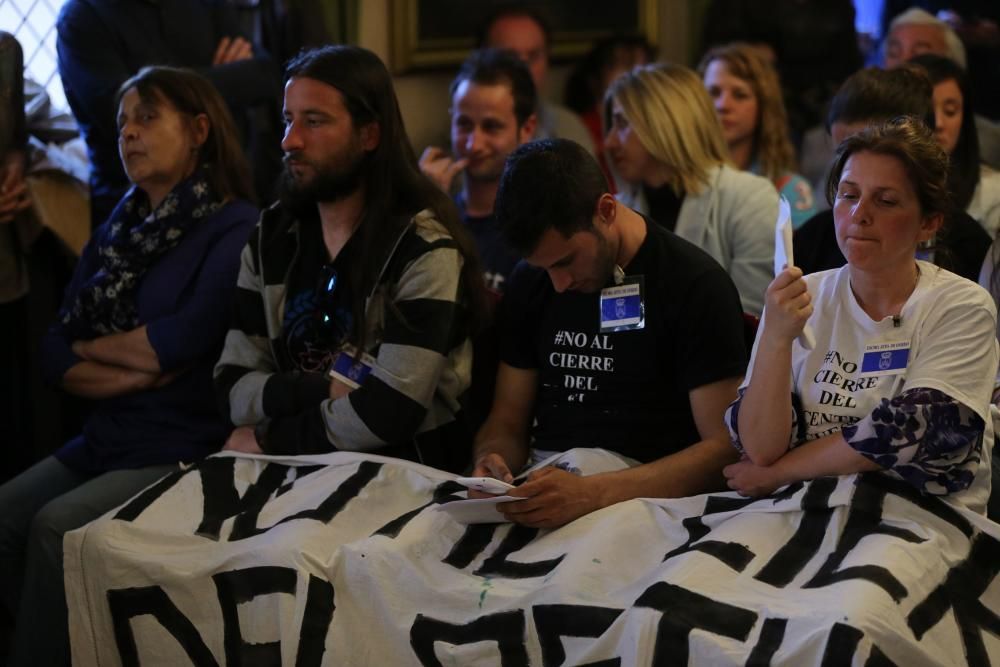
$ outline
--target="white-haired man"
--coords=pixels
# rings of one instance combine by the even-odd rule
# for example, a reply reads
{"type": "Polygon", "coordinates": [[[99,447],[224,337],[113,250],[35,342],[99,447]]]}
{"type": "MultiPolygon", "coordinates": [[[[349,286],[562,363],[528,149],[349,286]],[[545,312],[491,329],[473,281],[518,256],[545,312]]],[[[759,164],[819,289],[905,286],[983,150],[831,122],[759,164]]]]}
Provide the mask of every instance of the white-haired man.
{"type": "MultiPolygon", "coordinates": [[[[951,26],[923,9],[912,7],[895,17],[890,24],[883,45],[883,66],[888,69],[904,64],[917,54],[930,53],[949,58],[965,69],[967,65],[966,50],[959,36],[951,26]]],[[[980,148],[980,160],[995,168],[1000,168],[1000,126],[977,114],[975,118],[980,148]]]]}

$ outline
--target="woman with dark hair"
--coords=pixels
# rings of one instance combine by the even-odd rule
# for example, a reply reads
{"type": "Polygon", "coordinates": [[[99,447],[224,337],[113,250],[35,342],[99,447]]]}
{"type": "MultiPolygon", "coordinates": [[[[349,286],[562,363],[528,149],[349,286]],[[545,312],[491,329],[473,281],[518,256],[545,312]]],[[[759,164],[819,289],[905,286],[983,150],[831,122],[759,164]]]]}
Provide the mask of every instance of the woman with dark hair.
{"type": "Polygon", "coordinates": [[[0,603],[16,624],[8,665],[58,665],[69,663],[67,616],[62,571],[62,534],[90,522],[178,466],[218,450],[230,429],[216,408],[212,390],[211,370],[222,346],[242,248],[259,213],[250,199],[249,169],[238,142],[234,124],[220,96],[209,82],[192,71],[156,66],[144,69],[120,86],[116,100],[119,153],[132,187],[87,245],[68,288],[59,317],[43,341],[43,363],[48,378],[68,392],[92,400],[94,406],[80,436],[0,488],[0,603]]]}
{"type": "Polygon", "coordinates": [[[656,55],[655,50],[642,35],[616,35],[599,41],[575,66],[567,79],[564,98],[567,107],[577,113],[590,134],[596,148],[599,163],[611,186],[617,187],[613,170],[609,166],[604,150],[605,112],[604,96],[609,84],[621,74],[636,66],[654,62],[656,55]]]}
{"type": "Polygon", "coordinates": [[[933,86],[933,98],[935,125],[935,138],[949,156],[949,186],[955,207],[965,211],[982,225],[992,239],[1000,229],[1000,174],[981,162],[971,91],[966,73],[959,65],[949,58],[932,54],[923,54],[912,58],[909,62],[923,69],[927,74],[933,86]]]}
{"type": "Polygon", "coordinates": [[[718,115],[731,158],[737,167],[768,178],[780,194],[789,201],[793,226],[798,227],[815,214],[816,210],[812,187],[804,177],[795,172],[795,151],[789,136],[789,128],[778,75],[774,68],[760,53],[760,49],[747,44],[736,43],[711,49],[703,58],[698,68],[718,115]]]}
{"type": "Polygon", "coordinates": [[[921,120],[905,117],[855,133],[841,144],[827,185],[838,243],[848,263],[844,267],[803,276],[799,267],[787,267],[768,286],[763,319],[740,395],[725,415],[734,444],[745,457],[724,470],[730,487],[747,496],[766,495],[787,484],[816,477],[878,471],[909,483],[922,493],[940,496],[983,513],[989,493],[989,457],[994,435],[988,400],[998,362],[995,307],[987,294],[976,285],[940,267],[914,257],[918,245],[935,235],[949,209],[947,157],[921,120]],[[799,337],[807,325],[813,330],[815,344],[805,348],[799,337]]]}

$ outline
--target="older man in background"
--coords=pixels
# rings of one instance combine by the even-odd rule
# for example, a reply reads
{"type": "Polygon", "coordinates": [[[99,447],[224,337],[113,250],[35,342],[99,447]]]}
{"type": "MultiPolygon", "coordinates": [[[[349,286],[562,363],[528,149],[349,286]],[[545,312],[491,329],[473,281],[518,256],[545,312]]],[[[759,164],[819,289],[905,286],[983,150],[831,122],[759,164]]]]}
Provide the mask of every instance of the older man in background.
{"type": "Polygon", "coordinates": [[[484,23],[478,37],[478,48],[495,48],[513,51],[523,60],[530,70],[539,98],[537,110],[538,122],[533,139],[552,138],[563,138],[572,140],[583,146],[593,155],[595,148],[586,128],[576,114],[559,104],[543,99],[548,74],[551,49],[551,29],[541,14],[524,7],[510,6],[496,10],[484,23]]]}

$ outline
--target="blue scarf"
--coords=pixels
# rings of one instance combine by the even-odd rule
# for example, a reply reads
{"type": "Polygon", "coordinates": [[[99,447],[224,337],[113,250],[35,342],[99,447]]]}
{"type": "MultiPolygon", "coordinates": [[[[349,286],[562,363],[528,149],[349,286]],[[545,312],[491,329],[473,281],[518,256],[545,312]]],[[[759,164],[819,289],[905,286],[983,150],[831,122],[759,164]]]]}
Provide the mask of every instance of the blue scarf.
{"type": "Polygon", "coordinates": [[[73,302],[61,312],[61,321],[71,339],[89,339],[103,335],[135,329],[138,325],[136,292],[145,272],[162,256],[179,243],[188,230],[221,208],[223,203],[212,189],[202,168],[175,187],[151,214],[147,194],[134,185],[112,212],[107,223],[107,231],[98,240],[97,254],[100,259],[100,267],[80,288],[73,302]]]}

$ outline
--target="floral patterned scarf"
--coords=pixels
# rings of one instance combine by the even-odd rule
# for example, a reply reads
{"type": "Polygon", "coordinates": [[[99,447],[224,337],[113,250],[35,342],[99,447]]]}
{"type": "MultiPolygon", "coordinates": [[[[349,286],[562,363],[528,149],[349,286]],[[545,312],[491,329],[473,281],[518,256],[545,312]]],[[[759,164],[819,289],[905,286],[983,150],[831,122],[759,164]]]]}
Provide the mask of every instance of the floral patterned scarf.
{"type": "Polygon", "coordinates": [[[145,272],[159,258],[177,245],[189,229],[219,209],[223,203],[210,186],[204,170],[200,169],[175,187],[152,213],[147,195],[137,187],[133,187],[111,213],[106,233],[99,237],[97,252],[101,262],[100,268],[86,280],[73,301],[61,312],[61,321],[72,339],[88,339],[107,334],[132,330],[138,326],[136,290],[145,272]]]}

